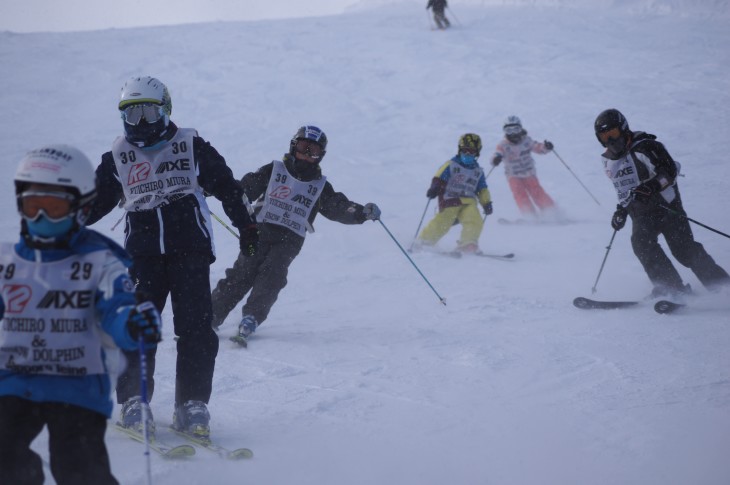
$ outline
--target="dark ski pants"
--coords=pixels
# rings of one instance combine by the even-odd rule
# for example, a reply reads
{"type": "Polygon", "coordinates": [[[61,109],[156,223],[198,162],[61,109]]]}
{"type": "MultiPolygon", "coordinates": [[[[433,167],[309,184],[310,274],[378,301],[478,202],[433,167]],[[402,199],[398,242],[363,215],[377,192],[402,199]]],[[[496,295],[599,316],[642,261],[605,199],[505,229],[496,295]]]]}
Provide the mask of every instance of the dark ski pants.
{"type": "Polygon", "coordinates": [[[443,9],[438,10],[434,8],[433,13],[434,19],[439,29],[444,29],[450,27],[450,23],[445,14],[443,9]]]}
{"type": "MultiPolygon", "coordinates": [[[[724,284],[730,284],[730,277],[726,271],[717,264],[700,243],[695,241],[689,223],[686,219],[659,207],[656,207],[649,211],[643,212],[630,211],[632,218],[632,248],[654,286],[662,286],[672,290],[683,290],[683,284],[680,276],[658,241],[658,236],[662,234],[672,254],[680,264],[691,269],[704,286],[710,288],[724,284]]],[[[681,202],[676,199],[669,207],[684,214],[681,202]]]]}
{"type": "Polygon", "coordinates": [[[111,473],[109,459],[104,440],[107,419],[104,415],[81,407],[63,403],[52,402],[40,403],[13,396],[1,396],[0,401],[0,428],[2,435],[0,442],[0,483],[18,485],[39,485],[44,483],[43,465],[40,456],[29,447],[46,425],[48,429],[51,474],[58,485],[118,484],[111,473]]]}
{"type": "Polygon", "coordinates": [[[243,307],[242,315],[252,315],[260,325],[267,317],[278,297],[279,292],[286,286],[289,266],[298,254],[301,248],[301,241],[287,240],[283,242],[262,242],[255,256],[247,258],[240,253],[233,266],[225,271],[226,277],[219,281],[212,293],[213,307],[213,324],[216,328],[221,325],[227,316],[249,291],[252,291],[243,307]]]}
{"type": "MultiPolygon", "coordinates": [[[[147,295],[161,314],[169,294],[172,306],[174,333],[179,337],[177,345],[176,380],[175,402],[180,404],[189,400],[197,400],[208,403],[212,392],[212,382],[216,357],[220,341],[211,326],[211,303],[209,253],[199,252],[191,253],[134,257],[130,273],[137,286],[137,290],[147,295]]],[[[139,353],[125,352],[129,366],[119,378],[117,386],[117,402],[122,403],[134,396],[140,395],[140,370],[139,353]]],[[[155,349],[147,352],[147,371],[148,395],[151,400],[154,387],[155,349]]]]}

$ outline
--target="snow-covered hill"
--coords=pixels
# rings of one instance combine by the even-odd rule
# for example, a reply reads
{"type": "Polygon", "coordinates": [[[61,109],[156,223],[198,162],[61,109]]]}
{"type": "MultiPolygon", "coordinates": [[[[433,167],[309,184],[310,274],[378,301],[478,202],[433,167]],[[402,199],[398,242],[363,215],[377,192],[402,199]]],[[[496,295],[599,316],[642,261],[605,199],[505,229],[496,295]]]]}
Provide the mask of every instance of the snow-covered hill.
{"type": "MultiPolygon", "coordinates": [[[[424,1],[378,4],[343,2],[343,15],[68,33],[0,34],[1,168],[11,175],[24,152],[46,142],[65,141],[98,159],[122,129],[116,106],[119,89],[128,77],[138,74],[156,75],[170,87],[175,122],[195,128],[223,154],[238,177],[283,154],[298,125],[319,124],[331,138],[323,168],[334,187],[359,202],[376,201],[383,210],[383,224],[407,247],[426,205],[425,192],[437,167],[454,153],[459,134],[479,132],[487,147],[481,163],[500,138],[502,119],[516,113],[534,138],[553,140],[557,152],[600,202],[597,206],[555,154],[537,156],[540,181],[574,223],[566,226],[502,226],[495,219],[519,216],[500,167],[488,177],[496,207],[479,241],[484,251],[516,253],[515,262],[446,258],[418,253],[413,259],[448,303],[443,307],[378,222],[349,228],[320,218],[290,272],[289,285],[246,351],[227,341],[238,321],[238,308],[222,329],[211,410],[213,433],[222,444],[254,448],[255,460],[230,464],[203,450],[184,464],[152,457],[155,484],[461,484],[722,485],[730,483],[729,293],[708,294],[684,267],[679,271],[698,293],[689,311],[671,316],[656,315],[649,306],[602,313],[578,311],[570,303],[576,295],[589,295],[612,232],[609,221],[616,203],[613,188],[601,170],[592,121],[606,107],[622,109],[633,128],[656,133],[684,168],[680,186],[690,217],[729,232],[726,145],[730,123],[730,42],[726,2],[661,1],[613,2],[478,2],[452,5],[458,26],[449,32],[432,32],[424,1]]],[[[628,229],[617,234],[596,297],[630,299],[644,297],[652,288],[630,249],[628,229]]],[[[169,322],[158,355],[158,385],[152,407],[161,429],[172,420],[175,344],[169,322]]],[[[142,447],[110,430],[108,438],[114,473],[125,484],[144,484],[142,447]]],[[[18,229],[11,176],[4,178],[0,231],[11,241],[18,229]]],[[[696,236],[723,267],[730,268],[729,240],[694,225],[696,236]]],[[[211,267],[214,284],[237,253],[236,240],[217,226],[218,261],[211,267]]],[[[94,227],[121,241],[121,230],[110,230],[122,212],[114,212],[94,227]]],[[[47,457],[45,434],[33,446],[47,457]]],[[[455,245],[455,232],[442,241],[444,249],[455,245]]]]}

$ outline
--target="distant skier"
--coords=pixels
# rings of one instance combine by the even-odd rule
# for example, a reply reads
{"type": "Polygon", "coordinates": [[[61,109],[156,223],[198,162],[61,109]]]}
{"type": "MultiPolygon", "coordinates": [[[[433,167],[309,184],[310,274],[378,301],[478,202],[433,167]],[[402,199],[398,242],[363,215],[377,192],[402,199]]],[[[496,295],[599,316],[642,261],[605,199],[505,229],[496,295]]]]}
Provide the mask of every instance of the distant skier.
{"type": "Polygon", "coordinates": [[[473,253],[478,251],[478,240],[483,228],[483,222],[477,204],[481,205],[486,215],[492,214],[493,210],[490,193],[487,186],[483,170],[477,162],[482,148],[481,140],[478,134],[468,133],[460,137],[458,143],[458,153],[440,167],[436,173],[426,194],[429,199],[438,198],[439,212],[427,225],[418,237],[415,248],[426,246],[434,246],[449,230],[456,222],[462,225],[461,234],[457,249],[462,252],[473,253]]]}
{"type": "Polygon", "coordinates": [[[112,240],[84,226],[96,193],[94,168],[87,157],[77,149],[67,145],[53,144],[28,152],[18,167],[14,180],[18,211],[21,217],[20,242],[0,244],[0,428],[0,481],[4,484],[40,484],[44,482],[43,463],[38,455],[30,445],[47,426],[51,473],[58,484],[118,484],[112,474],[104,438],[113,407],[111,396],[114,377],[120,369],[115,365],[118,348],[134,352],[140,338],[153,348],[160,339],[160,317],[152,302],[136,303],[133,284],[125,268],[131,264],[128,254],[112,240]]]}
{"type": "MultiPolygon", "coordinates": [[[[249,215],[242,190],[223,157],[192,128],[180,128],[170,120],[172,102],[167,87],[155,77],[132,77],[123,85],[118,110],[125,133],[113,142],[112,150],[103,154],[96,172],[99,183],[99,195],[89,217],[89,224],[95,223],[121,204],[126,212],[125,246],[134,260],[130,271],[139,291],[148,294],[161,313],[169,296],[171,301],[174,331],[178,338],[174,385],[176,391],[172,425],[179,431],[205,438],[210,434],[208,403],[211,395],[215,362],[220,340],[211,328],[210,265],[215,259],[210,216],[205,196],[209,194],[221,201],[223,210],[240,232],[240,245],[247,255],[255,252],[257,237],[255,222],[249,215]]],[[[142,403],[139,396],[140,382],[139,357],[136,352],[126,355],[130,364],[117,383],[117,400],[122,405],[120,422],[123,427],[139,430],[142,426],[142,403]]],[[[150,400],[154,389],[155,350],[147,354],[147,376],[150,400]]],[[[155,427],[151,412],[147,409],[148,429],[155,427]]]]}
{"type": "Polygon", "coordinates": [[[451,24],[445,15],[445,9],[447,6],[447,0],[429,0],[426,9],[432,8],[434,20],[439,30],[449,28],[451,24]]]}
{"type": "Polygon", "coordinates": [[[315,126],[301,126],[289,142],[289,151],[281,161],[276,160],[243,177],[241,183],[249,200],[257,200],[256,207],[260,233],[260,248],[253,258],[240,253],[233,266],[225,271],[226,277],[219,281],[212,293],[213,307],[212,326],[217,329],[233,309],[249,291],[251,292],[242,310],[242,316],[237,335],[232,339],[247,347],[247,339],[266,319],[280,292],[287,284],[288,268],[301,250],[307,232],[314,232],[312,224],[318,213],[331,220],[345,224],[361,224],[368,220],[378,220],[381,212],[375,203],[361,205],[350,201],[344,194],[337,192],[322,173],[320,164],[326,152],[328,140],[324,132],[315,126]]]}
{"type": "Polygon", "coordinates": [[[514,198],[522,214],[531,217],[538,217],[538,207],[542,215],[554,216],[556,207],[554,201],[545,191],[538,181],[535,163],[531,153],[545,154],[550,152],[553,148],[553,144],[549,141],[540,142],[534,141],[523,127],[520,119],[516,116],[509,116],[503,124],[505,138],[498,143],[491,162],[495,167],[504,161],[505,173],[514,198]]]}
{"type": "Polygon", "coordinates": [[[633,222],[631,240],[633,250],[654,286],[651,296],[656,297],[681,295],[689,291],[670,260],[658,242],[658,236],[662,234],[673,256],[684,266],[690,268],[704,286],[710,288],[730,284],[730,277],[724,269],[717,265],[701,244],[695,241],[688,220],[663,208],[662,205],[680,214],[685,214],[677,184],[679,168],[662,143],[656,141],[657,136],[638,131],[632,132],[624,115],[616,109],[608,109],[599,114],[594,123],[594,128],[597,139],[606,150],[602,155],[603,166],[606,174],[612,181],[617,192],[619,203],[611,221],[612,228],[617,231],[623,228],[629,215],[633,222]]]}

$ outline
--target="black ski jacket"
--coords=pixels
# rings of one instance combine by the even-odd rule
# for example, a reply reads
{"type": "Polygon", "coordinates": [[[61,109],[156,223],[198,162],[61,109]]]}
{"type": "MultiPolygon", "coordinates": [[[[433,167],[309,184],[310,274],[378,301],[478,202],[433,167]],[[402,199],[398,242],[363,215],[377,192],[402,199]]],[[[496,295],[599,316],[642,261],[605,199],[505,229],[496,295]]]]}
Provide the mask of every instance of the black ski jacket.
{"type": "MultiPolygon", "coordinates": [[[[351,201],[342,193],[336,192],[331,184],[327,181],[309,217],[308,221],[311,226],[318,213],[333,221],[345,224],[361,224],[366,221],[362,205],[351,201]]],[[[241,180],[241,184],[249,200],[262,202],[273,171],[273,162],[260,167],[257,171],[246,174],[241,180]]],[[[259,240],[270,242],[286,242],[301,246],[303,244],[304,238],[285,227],[275,224],[262,223],[258,224],[259,232],[259,240]]],[[[301,181],[309,181],[319,179],[322,175],[320,167],[306,162],[299,162],[287,153],[282,159],[288,172],[301,181]]]]}
{"type": "MultiPolygon", "coordinates": [[[[132,256],[146,256],[159,254],[201,252],[209,254],[211,263],[215,259],[207,213],[203,216],[198,200],[191,194],[178,199],[163,207],[142,212],[126,212],[125,247],[132,256]]],[[[243,201],[243,191],[223,157],[203,138],[196,136],[193,140],[193,152],[198,184],[206,193],[212,195],[222,202],[223,209],[228,217],[239,230],[256,222],[249,214],[243,201]]],[[[98,194],[86,225],[92,225],[113,210],[122,201],[123,193],[112,152],[103,153],[101,162],[96,170],[98,194]]],[[[171,121],[165,139],[170,140],[177,131],[177,127],[171,121]]]]}

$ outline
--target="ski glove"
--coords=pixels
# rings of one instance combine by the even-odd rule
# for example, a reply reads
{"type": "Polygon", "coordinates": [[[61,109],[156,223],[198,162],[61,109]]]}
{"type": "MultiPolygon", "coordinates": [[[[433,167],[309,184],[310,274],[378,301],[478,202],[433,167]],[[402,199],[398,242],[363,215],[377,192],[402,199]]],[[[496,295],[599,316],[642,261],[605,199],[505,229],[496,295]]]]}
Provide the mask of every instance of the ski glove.
{"type": "Polygon", "coordinates": [[[252,224],[243,228],[239,238],[239,242],[241,253],[244,257],[250,257],[255,255],[258,248],[259,237],[258,236],[258,230],[256,225],[252,224]]]}
{"type": "Polygon", "coordinates": [[[379,220],[381,213],[381,211],[378,206],[374,203],[367,203],[363,208],[363,214],[366,220],[379,220]]]}
{"type": "Polygon", "coordinates": [[[146,301],[137,305],[130,313],[126,323],[127,329],[132,339],[137,341],[141,338],[145,344],[156,344],[161,341],[161,319],[159,313],[152,302],[146,301]]]}
{"type": "Polygon", "coordinates": [[[493,166],[497,166],[502,162],[503,156],[500,154],[498,153],[494,155],[491,162],[493,166]]]}
{"type": "Polygon", "coordinates": [[[617,208],[612,218],[611,223],[612,228],[617,231],[621,230],[624,226],[627,220],[628,212],[626,208],[620,205],[617,205],[617,208]]]}
{"type": "Polygon", "coordinates": [[[631,191],[634,197],[634,199],[640,202],[645,202],[649,200],[654,193],[660,189],[660,184],[656,179],[651,179],[641,184],[636,187],[631,191]]]}
{"type": "Polygon", "coordinates": [[[428,189],[426,194],[428,199],[433,199],[437,197],[438,197],[439,193],[440,192],[439,187],[435,187],[433,186],[428,189]]]}
{"type": "Polygon", "coordinates": [[[547,140],[546,139],[543,143],[545,148],[549,151],[552,151],[554,147],[553,143],[547,140]]]}
{"type": "Polygon", "coordinates": [[[493,212],[493,206],[491,201],[483,205],[483,209],[486,216],[491,215],[493,212]]]}

